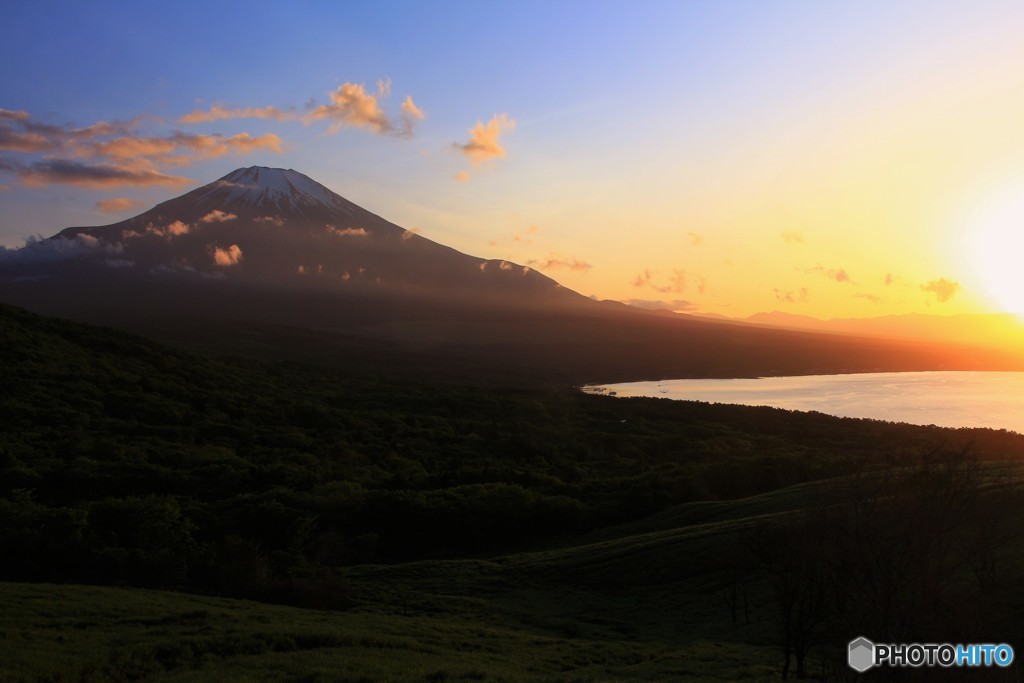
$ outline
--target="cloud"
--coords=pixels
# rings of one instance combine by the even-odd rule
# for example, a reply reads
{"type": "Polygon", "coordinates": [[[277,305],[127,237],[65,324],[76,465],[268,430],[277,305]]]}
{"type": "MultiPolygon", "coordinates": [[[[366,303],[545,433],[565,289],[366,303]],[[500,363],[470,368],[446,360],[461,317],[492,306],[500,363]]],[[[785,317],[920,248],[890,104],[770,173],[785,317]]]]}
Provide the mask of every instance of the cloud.
{"type": "Polygon", "coordinates": [[[21,166],[17,170],[18,175],[27,186],[40,187],[55,183],[59,183],[94,189],[103,189],[122,186],[149,186],[158,185],[176,187],[191,183],[190,179],[178,176],[168,175],[152,169],[106,163],[90,164],[64,159],[49,159],[21,166]]]}
{"type": "Polygon", "coordinates": [[[470,178],[470,173],[463,171],[455,174],[454,178],[460,182],[467,182],[470,178]]]}
{"type": "Polygon", "coordinates": [[[922,291],[933,293],[941,304],[950,300],[957,294],[960,289],[960,284],[942,277],[931,281],[926,284],[921,286],[922,291]]]}
{"type": "Polygon", "coordinates": [[[668,300],[664,300],[658,299],[654,300],[642,299],[627,299],[622,302],[631,306],[651,310],[660,310],[665,309],[675,311],[694,311],[699,308],[695,303],[685,300],[678,299],[668,300]]]}
{"type": "Polygon", "coordinates": [[[568,258],[555,254],[549,254],[546,259],[536,260],[531,259],[527,263],[530,265],[542,270],[558,269],[563,268],[578,272],[585,272],[592,268],[591,264],[587,262],[579,260],[574,256],[568,258]]]}
{"type": "Polygon", "coordinates": [[[57,237],[46,239],[39,237],[29,237],[23,247],[12,249],[0,247],[0,263],[27,265],[60,262],[95,254],[120,254],[125,249],[121,243],[104,243],[99,239],[86,233],[79,233],[73,237],[57,237]]]}
{"type": "Polygon", "coordinates": [[[704,241],[705,237],[697,233],[691,232],[686,232],[689,238],[692,245],[697,246],[701,245],[704,241]]]}
{"type": "Polygon", "coordinates": [[[843,283],[854,284],[848,273],[843,268],[835,269],[827,269],[819,265],[818,265],[813,268],[808,269],[804,272],[811,273],[815,273],[820,274],[827,278],[839,283],[843,283]]]}
{"type": "Polygon", "coordinates": [[[227,249],[215,248],[213,252],[214,264],[226,267],[238,264],[242,260],[243,256],[240,247],[236,244],[232,244],[227,249]]]}
{"type": "Polygon", "coordinates": [[[513,241],[522,242],[528,244],[532,243],[532,239],[529,238],[536,234],[539,230],[536,225],[532,225],[523,233],[515,233],[513,236],[513,241]]]}
{"type": "Polygon", "coordinates": [[[38,186],[59,183],[99,189],[116,186],[145,186],[154,185],[177,186],[190,183],[189,179],[161,172],[159,166],[183,166],[198,160],[216,158],[232,153],[244,154],[256,151],[284,152],[282,140],[273,132],[257,137],[244,132],[232,136],[187,134],[179,131],[159,136],[138,135],[137,130],[144,119],[140,117],[129,121],[109,123],[101,121],[81,128],[48,124],[35,121],[28,112],[0,109],[0,151],[34,155],[45,153],[46,157],[23,162],[8,158],[0,160],[0,169],[16,173],[27,186],[38,186]]]}
{"type": "Polygon", "coordinates": [[[857,298],[861,298],[871,302],[871,303],[878,304],[882,303],[884,300],[879,296],[868,293],[859,293],[854,295],[856,299],[857,298]]]}
{"type": "Polygon", "coordinates": [[[895,280],[895,275],[894,277],[891,273],[887,273],[884,277],[884,283],[887,287],[888,286],[892,285],[895,280]]]}
{"type": "Polygon", "coordinates": [[[800,303],[809,301],[809,290],[806,288],[801,288],[797,291],[783,290],[777,288],[773,290],[776,298],[778,301],[786,303],[800,303]]]}
{"type": "Polygon", "coordinates": [[[414,228],[409,229],[402,233],[401,237],[402,241],[411,239],[416,236],[420,234],[421,230],[417,227],[412,227],[414,228]]]}
{"type": "MultiPolygon", "coordinates": [[[[190,226],[179,220],[177,220],[165,227],[165,233],[169,236],[179,236],[187,234],[190,232],[190,226]]],[[[233,215],[229,214],[230,216],[234,217],[233,215]]]]}
{"type": "Polygon", "coordinates": [[[805,238],[803,233],[799,231],[786,231],[781,234],[782,239],[788,244],[800,244],[804,242],[805,238]]]}
{"type": "Polygon", "coordinates": [[[390,94],[390,81],[379,81],[377,95],[367,92],[364,85],[346,82],[329,94],[330,103],[314,108],[305,117],[306,123],[325,119],[334,121],[328,132],[334,133],[345,126],[367,129],[377,134],[389,134],[401,137],[411,137],[415,123],[425,117],[424,111],[415,105],[410,96],[406,97],[401,106],[402,113],[399,121],[393,123],[379,102],[390,94]]]}
{"type": "Polygon", "coordinates": [[[368,232],[362,227],[354,228],[349,228],[339,229],[332,225],[327,225],[326,227],[328,232],[335,235],[343,237],[354,236],[367,236],[368,232]]]}
{"type": "Polygon", "coordinates": [[[104,213],[118,213],[136,208],[140,205],[136,201],[129,198],[119,197],[97,201],[95,205],[104,213]]]}
{"type": "Polygon", "coordinates": [[[197,160],[222,157],[230,153],[241,154],[264,150],[280,153],[284,152],[280,136],[270,133],[256,137],[244,132],[227,138],[219,134],[199,135],[177,132],[165,137],[122,136],[111,140],[91,143],[75,147],[76,156],[103,157],[119,160],[133,159],[172,165],[187,165],[197,160]]]}
{"type": "Polygon", "coordinates": [[[678,269],[673,269],[665,284],[659,284],[655,281],[658,271],[649,269],[646,269],[632,281],[632,286],[636,288],[649,288],[660,293],[675,293],[682,292],[686,287],[686,275],[685,271],[678,269]]]}
{"type": "Polygon", "coordinates": [[[412,135],[415,122],[425,119],[425,112],[414,104],[411,96],[407,96],[401,106],[402,112],[401,116],[402,120],[402,125],[400,131],[400,135],[404,137],[408,137],[412,135]]]}
{"type": "Polygon", "coordinates": [[[229,109],[220,105],[213,105],[208,111],[196,110],[189,114],[179,117],[178,122],[182,124],[191,124],[212,122],[220,120],[249,118],[266,119],[273,119],[279,121],[291,120],[297,118],[297,114],[293,111],[287,111],[271,106],[256,108],[237,108],[229,109]]]}
{"type": "Polygon", "coordinates": [[[453,142],[453,147],[463,152],[474,164],[495,158],[502,158],[506,156],[506,150],[501,146],[500,138],[503,133],[512,131],[515,127],[515,121],[503,113],[494,115],[485,126],[481,120],[470,131],[470,140],[462,144],[453,142]]]}
{"type": "Polygon", "coordinates": [[[214,209],[208,213],[199,220],[200,223],[219,223],[231,221],[237,219],[237,215],[232,213],[228,213],[218,209],[214,209]]]}
{"type": "Polygon", "coordinates": [[[122,232],[122,239],[128,239],[152,235],[160,237],[170,238],[188,234],[191,229],[189,225],[177,220],[166,226],[157,226],[150,222],[142,232],[134,230],[126,230],[122,232]]]}
{"type": "Polygon", "coordinates": [[[278,227],[282,227],[286,221],[279,216],[264,216],[262,217],[258,217],[254,219],[254,222],[259,223],[268,223],[274,225],[278,227]]]}

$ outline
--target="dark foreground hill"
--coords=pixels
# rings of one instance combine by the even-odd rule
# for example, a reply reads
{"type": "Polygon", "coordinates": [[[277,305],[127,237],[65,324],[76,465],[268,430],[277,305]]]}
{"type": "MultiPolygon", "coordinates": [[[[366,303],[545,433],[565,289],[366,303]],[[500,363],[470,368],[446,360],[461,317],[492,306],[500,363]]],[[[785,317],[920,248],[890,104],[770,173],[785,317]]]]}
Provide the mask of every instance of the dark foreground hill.
{"type": "Polygon", "coordinates": [[[645,311],[578,295],[530,267],[466,255],[386,221],[293,170],[253,167],[237,171],[125,221],[106,226],[69,228],[17,251],[0,251],[0,300],[44,313],[113,326],[186,347],[254,357],[307,361],[398,376],[527,386],[696,376],[711,377],[903,370],[1024,368],[1024,356],[940,345],[774,329],[645,311]]]}
{"type": "Polygon", "coordinates": [[[1024,450],[1024,436],[987,430],[947,430],[779,411],[648,399],[622,400],[567,391],[518,391],[378,380],[324,369],[213,360],[105,329],[63,322],[3,306],[0,310],[0,579],[66,586],[0,586],[4,609],[0,678],[35,680],[239,680],[254,676],[275,680],[653,679],[775,677],[789,647],[792,670],[841,676],[843,646],[853,632],[877,638],[1019,641],[1022,509],[1016,460],[1024,450]],[[247,598],[305,608],[270,607],[193,595],[247,598]],[[799,604],[800,626],[784,632],[783,626],[799,604]],[[174,589],[194,596],[141,592],[142,588],[174,589]],[[130,586],[115,592],[70,584],[130,586]]]}

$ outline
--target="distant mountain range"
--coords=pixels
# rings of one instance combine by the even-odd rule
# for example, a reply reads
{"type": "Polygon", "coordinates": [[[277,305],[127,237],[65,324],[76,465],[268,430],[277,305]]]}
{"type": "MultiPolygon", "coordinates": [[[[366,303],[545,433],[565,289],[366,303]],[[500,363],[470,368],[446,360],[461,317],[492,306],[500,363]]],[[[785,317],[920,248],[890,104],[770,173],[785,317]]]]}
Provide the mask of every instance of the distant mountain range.
{"type": "Polygon", "coordinates": [[[986,353],[917,341],[864,339],[860,330],[826,330],[839,336],[761,326],[784,324],[777,318],[754,320],[755,325],[640,310],[617,302],[597,302],[524,265],[464,254],[388,222],[295,171],[250,166],[123,221],[107,226],[67,228],[50,238],[30,242],[22,249],[0,251],[0,300],[40,312],[119,327],[175,343],[216,351],[338,365],[377,372],[434,373],[437,377],[515,383],[605,381],[694,376],[739,376],[882,370],[1024,367],[1019,355],[986,353]]]}
{"type": "Polygon", "coordinates": [[[812,317],[775,311],[770,313],[760,313],[741,319],[753,324],[837,334],[850,334],[886,338],[892,338],[1024,350],[1024,319],[1012,313],[943,315],[913,314],[893,315],[865,318],[838,318],[823,320],[812,317]]]}

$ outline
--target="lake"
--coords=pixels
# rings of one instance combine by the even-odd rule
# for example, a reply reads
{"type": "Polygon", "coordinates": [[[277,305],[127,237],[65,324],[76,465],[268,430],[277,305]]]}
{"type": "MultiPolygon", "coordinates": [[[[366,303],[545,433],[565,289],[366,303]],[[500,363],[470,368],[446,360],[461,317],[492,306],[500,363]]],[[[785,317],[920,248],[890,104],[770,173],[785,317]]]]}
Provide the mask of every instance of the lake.
{"type": "Polygon", "coordinates": [[[791,410],[814,411],[840,416],[953,427],[986,427],[1024,432],[1024,372],[958,372],[936,371],[774,377],[753,379],[671,380],[619,383],[584,387],[584,392],[612,394],[619,397],[642,396],[683,400],[777,407],[791,410]]]}

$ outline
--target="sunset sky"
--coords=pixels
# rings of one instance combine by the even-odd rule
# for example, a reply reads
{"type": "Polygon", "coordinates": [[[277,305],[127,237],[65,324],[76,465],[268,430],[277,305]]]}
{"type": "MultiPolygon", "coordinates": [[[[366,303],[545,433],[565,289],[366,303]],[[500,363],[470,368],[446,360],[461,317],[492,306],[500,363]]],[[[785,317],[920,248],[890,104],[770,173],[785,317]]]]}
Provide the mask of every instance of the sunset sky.
{"type": "Polygon", "coordinates": [[[6,3],[0,33],[0,244],[17,248],[30,236],[122,220],[245,165],[294,168],[386,219],[470,254],[528,264],[585,295],[638,302],[659,302],[680,311],[740,316],[773,309],[825,318],[912,313],[952,314],[1024,309],[1024,118],[1024,4],[1017,2],[514,2],[250,2],[56,2],[6,3]]]}

